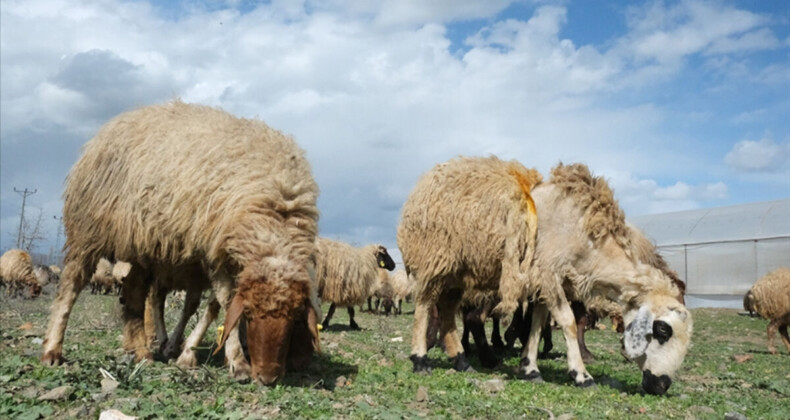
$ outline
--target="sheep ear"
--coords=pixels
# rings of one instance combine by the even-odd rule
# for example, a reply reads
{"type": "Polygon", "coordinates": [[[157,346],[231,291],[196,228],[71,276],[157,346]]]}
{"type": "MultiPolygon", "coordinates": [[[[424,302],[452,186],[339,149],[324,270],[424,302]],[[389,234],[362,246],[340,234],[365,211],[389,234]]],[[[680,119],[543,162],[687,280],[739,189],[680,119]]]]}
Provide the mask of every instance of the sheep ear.
{"type": "Polygon", "coordinates": [[[314,307],[309,300],[306,300],[305,303],[307,314],[306,320],[308,328],[312,336],[312,340],[313,348],[316,353],[321,353],[320,342],[320,338],[318,330],[318,317],[316,311],[314,307]]]}
{"type": "Polygon", "coordinates": [[[654,318],[653,314],[647,306],[642,306],[639,310],[635,319],[626,327],[624,335],[624,349],[629,358],[636,359],[644,354],[648,346],[647,336],[652,333],[653,322],[654,318]]]}
{"type": "Polygon", "coordinates": [[[227,308],[225,322],[223,329],[223,333],[216,349],[212,355],[216,355],[224,345],[231,331],[232,330],[237,327],[244,309],[243,300],[240,294],[237,292],[231,303],[227,308]]]}

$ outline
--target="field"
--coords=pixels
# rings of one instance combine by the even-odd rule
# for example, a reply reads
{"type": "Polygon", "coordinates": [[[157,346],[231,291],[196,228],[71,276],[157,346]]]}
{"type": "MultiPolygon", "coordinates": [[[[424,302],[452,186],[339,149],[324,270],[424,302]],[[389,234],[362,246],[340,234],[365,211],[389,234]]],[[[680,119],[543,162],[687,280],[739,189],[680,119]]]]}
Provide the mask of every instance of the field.
{"type": "MultiPolygon", "coordinates": [[[[636,365],[625,362],[619,353],[619,337],[610,329],[587,332],[588,345],[598,359],[587,366],[598,385],[590,389],[575,388],[567,376],[562,333],[554,331],[555,347],[550,359],[538,362],[546,383],[532,384],[515,378],[518,352],[507,353],[500,369],[482,369],[471,356],[477,374],[451,371],[447,359],[436,348],[429,353],[434,367],[432,375],[412,375],[409,354],[412,305],[404,305],[404,315],[386,317],[357,311],[357,321],[364,331],[348,331],[346,310],[338,310],[328,331],[321,332],[323,352],[306,371],[289,373],[284,383],[271,389],[231,380],[220,356],[209,357],[215,337],[214,327],[200,352],[205,363],[191,372],[160,362],[136,364],[120,349],[121,324],[117,297],[92,295],[86,291],[79,298],[67,330],[64,352],[70,363],[63,367],[47,368],[38,363],[52,295],[35,300],[10,300],[0,296],[0,418],[97,418],[102,410],[115,409],[140,418],[197,418],[220,419],[265,418],[374,418],[385,419],[422,418],[536,418],[579,419],[595,418],[720,419],[737,414],[753,419],[790,419],[790,356],[768,354],[764,330],[768,321],[739,315],[736,310],[694,309],[695,331],[689,353],[666,397],[643,395],[638,388],[642,379],[636,365]],[[41,399],[47,392],[64,385],[69,387],[53,400],[41,399]]],[[[168,310],[169,326],[175,325],[178,301],[168,310]]]]}

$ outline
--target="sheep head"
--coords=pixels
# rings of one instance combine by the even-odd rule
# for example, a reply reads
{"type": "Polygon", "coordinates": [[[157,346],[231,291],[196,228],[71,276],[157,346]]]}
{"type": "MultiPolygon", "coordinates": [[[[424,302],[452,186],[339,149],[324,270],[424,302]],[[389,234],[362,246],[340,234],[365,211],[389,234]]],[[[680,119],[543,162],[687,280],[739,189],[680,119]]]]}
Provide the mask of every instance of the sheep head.
{"type": "Polygon", "coordinates": [[[693,325],[691,314],[675,297],[656,295],[649,295],[641,305],[633,307],[623,315],[626,327],[623,339],[624,350],[627,356],[638,364],[643,373],[642,388],[649,394],[664,395],[672,383],[671,378],[682,362],[689,346],[693,325]]]}
{"type": "Polygon", "coordinates": [[[258,279],[241,283],[227,311],[220,347],[224,344],[230,332],[237,326],[242,315],[247,319],[247,342],[253,379],[264,385],[273,385],[285,375],[286,367],[297,369],[303,367],[310,362],[313,352],[320,350],[317,326],[317,315],[310,300],[309,283],[300,281],[286,282],[277,282],[264,279],[258,279]]]}
{"type": "Polygon", "coordinates": [[[384,246],[379,245],[377,248],[376,253],[377,264],[379,268],[382,268],[391,271],[395,269],[395,264],[393,260],[384,246]]]}

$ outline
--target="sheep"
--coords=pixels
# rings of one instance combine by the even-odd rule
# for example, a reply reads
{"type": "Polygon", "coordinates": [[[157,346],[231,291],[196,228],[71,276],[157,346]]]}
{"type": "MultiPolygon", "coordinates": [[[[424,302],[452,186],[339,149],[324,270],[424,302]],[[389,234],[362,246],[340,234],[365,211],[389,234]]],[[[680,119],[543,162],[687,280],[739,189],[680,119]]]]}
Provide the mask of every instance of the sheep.
{"type": "Polygon", "coordinates": [[[372,293],[372,289],[377,281],[380,269],[392,270],[396,266],[384,246],[376,244],[370,244],[361,248],[357,248],[345,243],[321,237],[317,237],[315,242],[316,248],[315,260],[316,276],[318,284],[318,294],[322,301],[332,303],[322,323],[322,328],[327,329],[337,306],[347,307],[350,320],[349,324],[351,329],[359,330],[360,328],[354,319],[354,305],[361,305],[372,293]]]}
{"type": "Polygon", "coordinates": [[[790,336],[788,336],[788,326],[790,326],[790,268],[782,267],[768,273],[757,281],[747,293],[744,299],[746,310],[750,308],[763,317],[770,321],[767,328],[768,349],[773,355],[778,353],[773,343],[774,335],[777,329],[789,354],[790,352],[790,336]]]}
{"type": "Polygon", "coordinates": [[[386,269],[378,269],[378,274],[377,279],[371,289],[372,293],[368,298],[368,311],[370,312],[379,313],[380,306],[382,306],[385,314],[388,316],[393,309],[395,296],[394,286],[392,282],[392,278],[386,269]],[[376,298],[375,306],[371,306],[371,302],[374,297],[376,298]]]}
{"type": "Polygon", "coordinates": [[[121,114],[103,126],[95,137],[84,146],[82,155],[69,174],[64,195],[65,267],[57,296],[53,302],[41,360],[45,364],[57,365],[63,362],[62,344],[67,322],[74,302],[101,256],[129,262],[132,266],[123,283],[121,298],[124,303],[124,349],[134,353],[136,359],[151,358],[143,326],[144,309],[152,272],[159,267],[176,268],[193,264],[205,264],[218,302],[225,310],[224,332],[220,340],[232,375],[270,385],[275,383],[284,375],[286,365],[302,367],[320,347],[312,297],[311,266],[318,220],[317,197],[319,192],[304,153],[293,140],[258,120],[237,118],[220,109],[174,101],[163,105],[149,106],[121,114]],[[243,313],[247,316],[250,362],[245,359],[236,328],[243,313]]]}
{"type": "Polygon", "coordinates": [[[96,269],[90,279],[91,291],[92,294],[108,294],[112,291],[115,290],[116,284],[115,278],[113,276],[113,263],[105,258],[101,258],[97,264],[96,269]]]}
{"type": "Polygon", "coordinates": [[[415,373],[430,370],[426,354],[426,334],[429,310],[438,304],[441,335],[447,354],[457,371],[469,369],[456,329],[454,316],[467,289],[482,293],[497,293],[500,300],[492,313],[505,318],[530,297],[536,297],[531,333],[519,367],[520,376],[529,380],[542,380],[536,363],[539,337],[549,311],[563,331],[568,348],[567,358],[570,375],[577,386],[591,386],[595,382],[584,366],[577,341],[577,329],[566,293],[586,302],[594,296],[603,296],[620,303],[627,327],[624,339],[626,351],[642,370],[644,391],[653,394],[665,394],[671,383],[671,376],[683,361],[689,344],[693,324],[689,311],[677,299],[678,289],[660,269],[634,256],[655,252],[654,247],[644,250],[637,247],[647,241],[633,240],[642,233],[627,229],[624,216],[605,180],[593,176],[585,165],[560,165],[553,168],[549,181],[543,182],[540,174],[515,161],[506,162],[492,156],[487,158],[460,157],[436,166],[421,178],[403,206],[397,237],[407,272],[417,279],[411,359],[415,373]]]}
{"type": "Polygon", "coordinates": [[[55,266],[49,266],[36,264],[33,268],[34,275],[35,275],[39,283],[42,287],[46,286],[52,283],[57,283],[59,280],[59,274],[52,269],[52,267],[58,268],[55,266]]]}
{"type": "Polygon", "coordinates": [[[399,269],[394,271],[390,277],[394,294],[395,314],[402,314],[402,305],[403,301],[411,298],[414,288],[414,282],[413,278],[407,275],[406,271],[402,269],[399,269]]]}
{"type": "Polygon", "coordinates": [[[29,298],[34,298],[40,295],[43,288],[34,272],[34,268],[31,257],[29,253],[20,249],[11,249],[0,255],[0,283],[6,286],[6,294],[12,297],[23,296],[29,298]]]}

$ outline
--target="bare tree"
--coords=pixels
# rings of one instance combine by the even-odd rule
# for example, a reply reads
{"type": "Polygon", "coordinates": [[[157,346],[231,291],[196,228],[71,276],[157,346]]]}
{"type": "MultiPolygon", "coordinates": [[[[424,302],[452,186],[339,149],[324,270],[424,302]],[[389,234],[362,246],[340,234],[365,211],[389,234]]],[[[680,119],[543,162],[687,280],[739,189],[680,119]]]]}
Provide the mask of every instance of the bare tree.
{"type": "Polygon", "coordinates": [[[36,248],[38,243],[45,238],[46,234],[42,225],[42,222],[44,214],[42,210],[38,208],[38,215],[35,217],[33,222],[30,222],[26,219],[23,220],[23,224],[20,236],[21,239],[20,244],[20,248],[25,250],[30,253],[36,248]]]}

